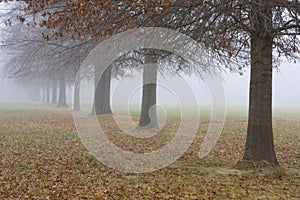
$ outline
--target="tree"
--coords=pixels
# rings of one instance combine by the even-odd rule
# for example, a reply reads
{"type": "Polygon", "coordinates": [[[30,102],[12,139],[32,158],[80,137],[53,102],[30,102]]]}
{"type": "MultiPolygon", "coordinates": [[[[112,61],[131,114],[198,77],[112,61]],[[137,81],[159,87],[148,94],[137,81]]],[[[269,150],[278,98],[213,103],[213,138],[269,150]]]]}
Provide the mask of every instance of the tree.
{"type": "MultiPolygon", "coordinates": [[[[185,28],[185,32],[202,43],[213,52],[222,58],[230,57],[230,62],[236,65],[240,62],[246,65],[250,56],[251,75],[250,88],[249,111],[247,137],[245,151],[243,160],[265,160],[276,164],[278,163],[274,149],[272,122],[272,70],[274,57],[273,56],[273,50],[277,50],[279,55],[283,54],[289,58],[296,59],[299,52],[300,19],[299,21],[300,7],[299,1],[265,1],[261,0],[229,1],[215,1],[201,1],[197,4],[191,5],[184,10],[180,16],[180,20],[185,20],[186,25],[181,30],[185,28]],[[197,8],[199,10],[193,18],[189,19],[191,13],[195,12],[197,8]],[[195,29],[199,31],[195,33],[195,29]]],[[[172,28],[177,22],[167,25],[172,28]]],[[[179,12],[175,12],[169,16],[175,16],[179,12]]]]}
{"type": "Polygon", "coordinates": [[[75,80],[74,86],[73,99],[73,103],[72,107],[73,111],[80,111],[80,80],[76,81],[75,80]]]}
{"type": "Polygon", "coordinates": [[[112,66],[109,66],[100,77],[99,72],[99,70],[95,67],[94,71],[95,75],[95,93],[92,110],[91,114],[93,115],[110,114],[112,113],[110,105],[110,90],[111,78],[111,74],[112,66]]]}
{"type": "MultiPolygon", "coordinates": [[[[82,59],[83,59],[88,51],[90,44],[88,41],[75,41],[68,37],[65,37],[54,40],[44,40],[42,34],[45,29],[38,27],[30,27],[18,21],[14,21],[6,30],[2,30],[2,42],[0,47],[4,49],[10,60],[9,64],[5,70],[6,78],[21,80],[32,83],[32,80],[37,80],[39,86],[43,86],[42,101],[45,102],[50,103],[50,81],[53,81],[52,94],[52,104],[57,104],[59,108],[66,106],[65,99],[65,89],[60,88],[60,102],[57,102],[57,88],[56,81],[60,78],[60,85],[64,86],[68,81],[71,85],[74,80],[82,59]],[[64,73],[65,84],[62,83],[61,72],[63,71],[64,73]]],[[[76,102],[76,109],[79,109],[79,90],[76,90],[76,102]]],[[[11,8],[14,11],[19,9],[11,8]]],[[[7,17],[12,16],[11,12],[7,17]]],[[[16,4],[17,7],[21,5],[16,4]]]]}
{"type": "Polygon", "coordinates": [[[157,14],[153,18],[158,21],[161,20],[161,26],[172,28],[177,27],[178,30],[189,35],[207,47],[214,55],[219,60],[226,64],[232,69],[238,68],[238,70],[247,65],[250,59],[251,73],[249,111],[246,146],[243,160],[265,160],[273,163],[278,164],[274,148],[272,124],[272,69],[274,64],[280,60],[273,58],[273,50],[277,50],[278,55],[284,55],[290,59],[298,60],[297,54],[299,51],[300,19],[299,21],[300,7],[299,1],[264,1],[260,0],[244,1],[215,1],[203,1],[180,3],[175,2],[170,5],[169,12],[164,15],[157,14]]]}
{"type": "Polygon", "coordinates": [[[67,107],[66,96],[66,84],[65,75],[63,71],[60,75],[59,82],[59,95],[58,100],[57,107],[67,107]]]}
{"type": "Polygon", "coordinates": [[[56,80],[52,80],[52,97],[51,104],[57,104],[57,87],[56,80]]]}
{"type": "Polygon", "coordinates": [[[144,66],[143,71],[143,86],[141,114],[139,123],[139,127],[152,129],[156,129],[158,128],[157,119],[156,109],[157,87],[158,62],[159,56],[153,53],[149,50],[147,52],[146,50],[145,60],[145,64],[149,64],[144,66]]]}
{"type": "Polygon", "coordinates": [[[274,148],[272,124],[272,54],[273,36],[270,31],[272,28],[272,10],[267,0],[265,3],[253,5],[250,11],[250,25],[256,29],[251,35],[251,77],[250,85],[249,114],[246,147],[244,155],[244,160],[266,160],[272,163],[278,163],[274,148]]]}
{"type": "Polygon", "coordinates": [[[105,1],[105,3],[95,4],[95,1],[89,1],[79,0],[72,3],[68,1],[61,1],[61,9],[54,12],[44,13],[44,9],[50,7],[59,1],[54,0],[48,1],[36,1],[28,0],[26,10],[35,14],[39,12],[45,14],[45,18],[40,21],[41,25],[55,30],[53,34],[46,35],[45,38],[53,37],[69,33],[78,38],[88,35],[93,38],[122,31],[128,28],[135,28],[140,26],[155,25],[179,31],[188,35],[208,48],[216,59],[232,70],[241,71],[245,67],[250,65],[251,71],[248,124],[246,145],[243,160],[265,160],[276,164],[278,163],[274,149],[272,122],[272,66],[278,64],[282,55],[287,58],[295,61],[299,59],[300,45],[299,37],[300,33],[300,5],[299,0],[229,0],[165,1],[141,1],[137,0],[127,1],[105,1]],[[87,15],[81,15],[82,11],[87,15]]]}
{"type": "MultiPolygon", "coordinates": [[[[114,72],[114,77],[117,78],[124,76],[130,76],[130,74],[125,75],[126,71],[134,69],[139,71],[139,65],[143,64],[142,73],[143,80],[141,112],[139,122],[138,129],[149,130],[158,130],[158,125],[156,109],[157,99],[157,77],[158,73],[168,73],[174,76],[180,73],[187,74],[191,74],[191,72],[198,74],[204,74],[201,69],[191,67],[184,59],[174,53],[162,50],[147,48],[145,49],[140,49],[131,51],[121,56],[110,65],[113,66],[114,72]],[[159,65],[160,62],[163,65],[159,65]]],[[[109,94],[107,92],[107,97],[109,94]]]]}

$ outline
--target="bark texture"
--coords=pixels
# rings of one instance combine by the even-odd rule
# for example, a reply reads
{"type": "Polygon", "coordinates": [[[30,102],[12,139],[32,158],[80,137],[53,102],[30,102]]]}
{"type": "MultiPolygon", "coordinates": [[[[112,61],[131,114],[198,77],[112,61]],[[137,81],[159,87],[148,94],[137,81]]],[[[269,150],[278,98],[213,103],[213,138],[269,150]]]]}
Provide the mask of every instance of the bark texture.
{"type": "Polygon", "coordinates": [[[243,158],[245,160],[265,160],[271,163],[278,164],[274,148],[273,132],[272,125],[272,49],[273,37],[269,32],[272,26],[272,14],[270,8],[266,5],[265,9],[260,8],[262,12],[253,11],[252,20],[252,24],[258,31],[251,36],[251,73],[250,86],[249,107],[249,111],[246,146],[243,158]]]}

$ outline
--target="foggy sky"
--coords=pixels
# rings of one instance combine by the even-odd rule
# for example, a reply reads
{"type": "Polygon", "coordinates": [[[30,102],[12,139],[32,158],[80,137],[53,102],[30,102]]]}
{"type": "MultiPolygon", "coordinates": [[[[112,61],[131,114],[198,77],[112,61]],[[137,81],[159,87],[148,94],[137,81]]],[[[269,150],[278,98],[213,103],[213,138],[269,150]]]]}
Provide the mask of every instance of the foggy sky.
{"type": "MultiPolygon", "coordinates": [[[[300,85],[300,68],[299,64],[293,64],[289,62],[285,62],[280,65],[279,72],[274,68],[273,88],[273,106],[287,107],[300,107],[300,89],[298,88],[300,85]]],[[[248,106],[249,84],[250,77],[248,68],[246,72],[243,76],[235,73],[231,73],[223,74],[226,99],[226,105],[248,106]]],[[[19,86],[11,81],[0,78],[0,102],[24,101],[26,98],[26,92],[23,87],[19,86]]],[[[192,86],[198,99],[199,104],[211,104],[210,94],[204,82],[196,78],[185,77],[192,86]]],[[[169,103],[175,100],[169,92],[158,86],[158,102],[161,103],[165,102],[169,103]]],[[[81,89],[82,89],[81,99],[84,103],[91,100],[87,98],[93,91],[93,84],[84,84],[81,89]]],[[[119,87],[118,85],[129,80],[112,80],[112,101],[118,101],[118,99],[113,99],[114,95],[115,89],[119,87]]],[[[131,102],[136,103],[140,102],[141,90],[140,88],[132,97],[131,102]]],[[[71,96],[72,90],[67,88],[68,97],[67,98],[69,102],[73,101],[71,96]]],[[[131,78],[139,84],[141,83],[141,77],[137,77],[135,78],[131,78]]],[[[165,77],[165,81],[169,80],[171,81],[172,77],[165,77]]],[[[173,78],[172,84],[176,84],[173,78]]],[[[179,84],[177,88],[181,88],[179,84]]],[[[128,91],[122,91],[125,93],[128,91]]]]}

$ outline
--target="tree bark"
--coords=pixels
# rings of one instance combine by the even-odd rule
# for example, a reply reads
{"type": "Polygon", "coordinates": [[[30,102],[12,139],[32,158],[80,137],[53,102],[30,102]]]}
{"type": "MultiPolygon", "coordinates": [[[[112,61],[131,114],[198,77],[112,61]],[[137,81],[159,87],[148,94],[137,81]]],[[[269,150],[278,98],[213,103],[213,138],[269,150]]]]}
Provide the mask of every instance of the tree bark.
{"type": "Polygon", "coordinates": [[[58,100],[57,107],[67,107],[66,98],[66,84],[64,75],[61,75],[59,82],[59,96],[58,100]]]}
{"type": "Polygon", "coordinates": [[[252,22],[258,31],[256,34],[252,34],[251,39],[251,74],[250,85],[249,108],[248,122],[246,146],[243,158],[245,160],[253,160],[257,161],[264,160],[274,164],[278,164],[274,148],[272,121],[272,50],[273,38],[269,31],[272,27],[271,18],[272,20],[272,12],[267,8],[261,12],[254,11],[255,16],[252,16],[252,22]]]}
{"type": "Polygon", "coordinates": [[[91,114],[93,115],[110,114],[112,113],[110,105],[110,94],[111,76],[111,72],[112,66],[109,66],[104,72],[100,78],[99,69],[98,71],[95,67],[95,93],[93,105],[91,114]]]}
{"type": "Polygon", "coordinates": [[[78,81],[75,81],[74,87],[73,100],[73,111],[80,111],[80,80],[76,80],[78,81]]]}
{"type": "Polygon", "coordinates": [[[57,104],[57,87],[56,82],[57,81],[53,80],[52,85],[52,99],[51,103],[53,104],[57,104]]]}
{"type": "Polygon", "coordinates": [[[140,119],[139,123],[139,127],[141,128],[145,128],[149,129],[158,128],[157,119],[156,107],[157,85],[158,62],[158,56],[156,55],[146,54],[145,57],[145,63],[149,65],[144,65],[143,74],[143,85],[142,102],[140,119]]]}

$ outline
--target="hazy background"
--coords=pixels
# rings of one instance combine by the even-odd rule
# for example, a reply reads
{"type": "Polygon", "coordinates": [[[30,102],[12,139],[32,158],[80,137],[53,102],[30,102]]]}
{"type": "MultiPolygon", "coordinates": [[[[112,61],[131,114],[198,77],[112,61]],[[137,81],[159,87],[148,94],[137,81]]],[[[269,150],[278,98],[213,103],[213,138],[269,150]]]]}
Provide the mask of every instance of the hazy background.
{"type": "MultiPolygon", "coordinates": [[[[273,98],[273,105],[276,107],[300,107],[300,68],[299,64],[295,64],[288,62],[283,62],[278,70],[274,69],[273,98]]],[[[248,106],[249,84],[250,76],[248,68],[245,74],[241,75],[234,73],[225,73],[223,74],[226,99],[226,105],[248,106]]],[[[26,88],[23,83],[16,84],[14,81],[1,78],[0,81],[0,102],[24,102],[27,98],[27,93],[26,88]]],[[[210,104],[210,95],[204,82],[194,77],[185,77],[192,86],[196,94],[200,104],[210,104]]],[[[81,89],[81,102],[89,102],[91,101],[90,97],[93,91],[93,83],[83,83],[81,89]]],[[[174,99],[171,94],[162,87],[158,87],[158,102],[161,103],[165,102],[168,103],[172,102],[174,99]]],[[[111,89],[112,91],[112,97],[116,88],[119,93],[118,84],[122,84],[127,80],[141,83],[142,81],[141,77],[136,77],[134,78],[127,78],[124,80],[113,80],[111,89]]],[[[137,103],[141,101],[141,90],[137,90],[133,95],[130,101],[134,103],[137,103]]],[[[72,101],[72,88],[67,86],[67,100],[70,104],[72,101]]],[[[176,84],[173,77],[165,77],[165,81],[172,79],[172,84],[176,84]]],[[[0,65],[2,69],[6,66],[4,61],[0,65]]],[[[121,100],[112,98],[112,101],[119,101],[121,100]]],[[[129,91],[121,91],[125,93],[129,91]]],[[[161,80],[162,76],[158,79],[161,80]]]]}

